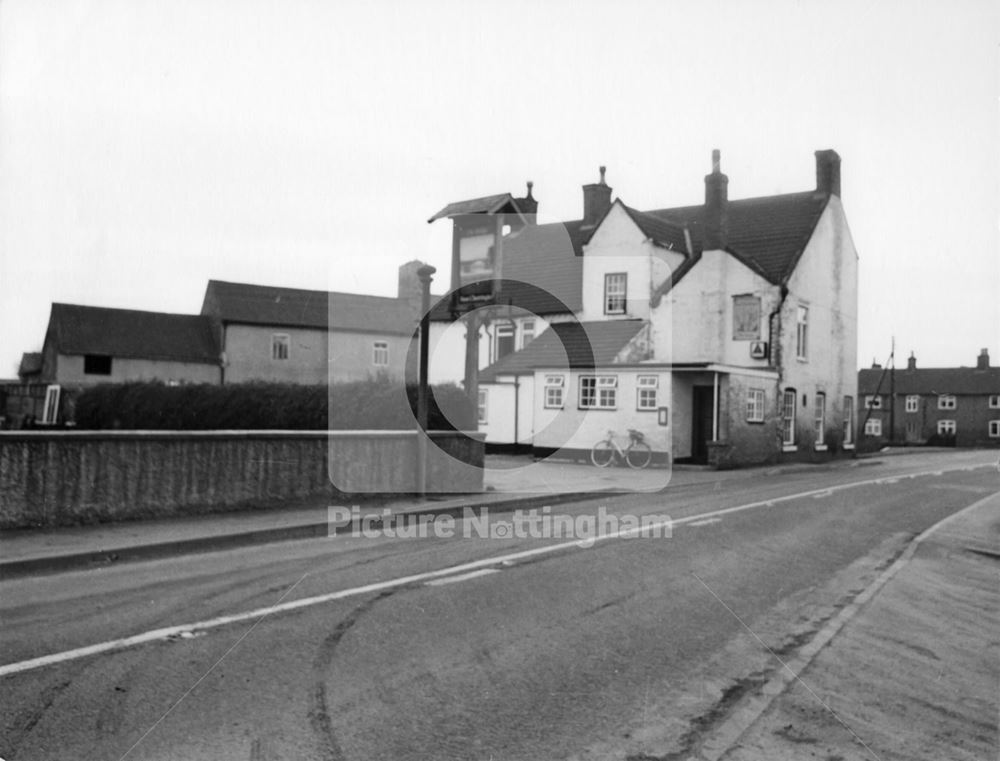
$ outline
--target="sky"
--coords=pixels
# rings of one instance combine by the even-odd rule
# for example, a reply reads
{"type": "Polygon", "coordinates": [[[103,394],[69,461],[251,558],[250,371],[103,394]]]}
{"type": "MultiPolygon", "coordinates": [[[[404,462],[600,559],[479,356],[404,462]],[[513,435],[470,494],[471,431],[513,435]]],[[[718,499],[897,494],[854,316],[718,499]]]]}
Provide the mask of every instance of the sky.
{"type": "Polygon", "coordinates": [[[860,260],[858,362],[885,361],[895,335],[899,365],[914,350],[920,366],[972,365],[983,346],[1000,365],[1000,10],[989,0],[640,2],[528,2],[173,0],[0,0],[0,378],[15,377],[21,352],[40,350],[52,302],[197,314],[209,279],[394,296],[398,265],[415,258],[435,264],[442,291],[450,260],[450,223],[426,220],[448,202],[509,191],[519,196],[532,179],[541,222],[580,218],[583,184],[596,181],[602,164],[617,197],[640,210],[701,203],[713,148],[720,148],[731,199],[805,190],[815,187],[814,150],[832,148],[842,156],[842,199],[860,260]]]}

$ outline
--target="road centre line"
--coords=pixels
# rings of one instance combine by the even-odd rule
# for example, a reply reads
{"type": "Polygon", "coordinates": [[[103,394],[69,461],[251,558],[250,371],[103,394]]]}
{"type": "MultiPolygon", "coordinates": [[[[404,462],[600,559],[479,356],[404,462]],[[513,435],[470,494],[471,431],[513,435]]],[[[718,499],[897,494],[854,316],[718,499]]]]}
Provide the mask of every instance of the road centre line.
{"type": "Polygon", "coordinates": [[[499,570],[494,568],[486,568],[459,575],[446,577],[425,582],[427,586],[437,586],[464,581],[499,572],[499,570]]]}
{"type": "Polygon", "coordinates": [[[664,521],[602,535],[583,540],[573,540],[473,561],[457,565],[296,600],[197,622],[160,628],[142,633],[0,666],[0,677],[33,670],[70,661],[154,642],[183,637],[188,634],[314,606],[347,598],[377,592],[501,565],[511,565],[520,560],[576,548],[585,548],[607,540],[631,537],[643,532],[678,526],[789,501],[871,485],[877,485],[925,476],[995,466],[990,464],[924,471],[891,477],[875,478],[807,491],[710,511],[674,520],[664,521]]]}

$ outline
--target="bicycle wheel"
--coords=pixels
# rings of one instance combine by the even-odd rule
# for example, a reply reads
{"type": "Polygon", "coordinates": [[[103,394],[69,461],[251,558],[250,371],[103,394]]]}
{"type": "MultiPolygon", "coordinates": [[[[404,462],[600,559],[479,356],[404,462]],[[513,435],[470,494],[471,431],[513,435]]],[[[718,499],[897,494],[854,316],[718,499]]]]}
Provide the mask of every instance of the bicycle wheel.
{"type": "Polygon", "coordinates": [[[613,462],[615,451],[613,446],[610,440],[602,440],[594,445],[591,452],[591,459],[594,465],[600,467],[607,467],[613,462]]]}
{"type": "Polygon", "coordinates": [[[651,461],[652,455],[651,448],[647,443],[639,441],[633,441],[626,451],[626,460],[629,466],[636,469],[641,469],[647,467],[651,461]]]}

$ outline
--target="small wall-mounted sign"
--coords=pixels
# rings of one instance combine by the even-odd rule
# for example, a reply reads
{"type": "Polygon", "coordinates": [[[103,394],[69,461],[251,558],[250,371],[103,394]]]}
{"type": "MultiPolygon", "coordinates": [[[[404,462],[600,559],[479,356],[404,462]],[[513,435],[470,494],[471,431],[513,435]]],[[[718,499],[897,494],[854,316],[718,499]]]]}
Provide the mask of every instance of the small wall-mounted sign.
{"type": "Polygon", "coordinates": [[[768,343],[765,341],[752,341],[750,344],[750,356],[754,359],[766,359],[768,355],[768,343]]]}
{"type": "Polygon", "coordinates": [[[665,406],[658,407],[658,426],[669,426],[669,408],[665,406]]]}

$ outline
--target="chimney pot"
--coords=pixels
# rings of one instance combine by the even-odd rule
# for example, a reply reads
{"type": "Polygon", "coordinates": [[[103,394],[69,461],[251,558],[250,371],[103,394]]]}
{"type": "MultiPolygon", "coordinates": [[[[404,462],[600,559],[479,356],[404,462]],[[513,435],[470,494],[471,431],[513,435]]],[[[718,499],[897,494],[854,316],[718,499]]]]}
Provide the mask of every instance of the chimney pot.
{"type": "Polygon", "coordinates": [[[840,197],[841,193],[840,172],[841,159],[838,153],[831,149],[815,151],[816,165],[817,191],[831,194],[840,197]]]}
{"type": "Polygon", "coordinates": [[[526,198],[532,199],[533,184],[534,185],[533,181],[529,180],[526,182],[527,192],[526,198]]]}

